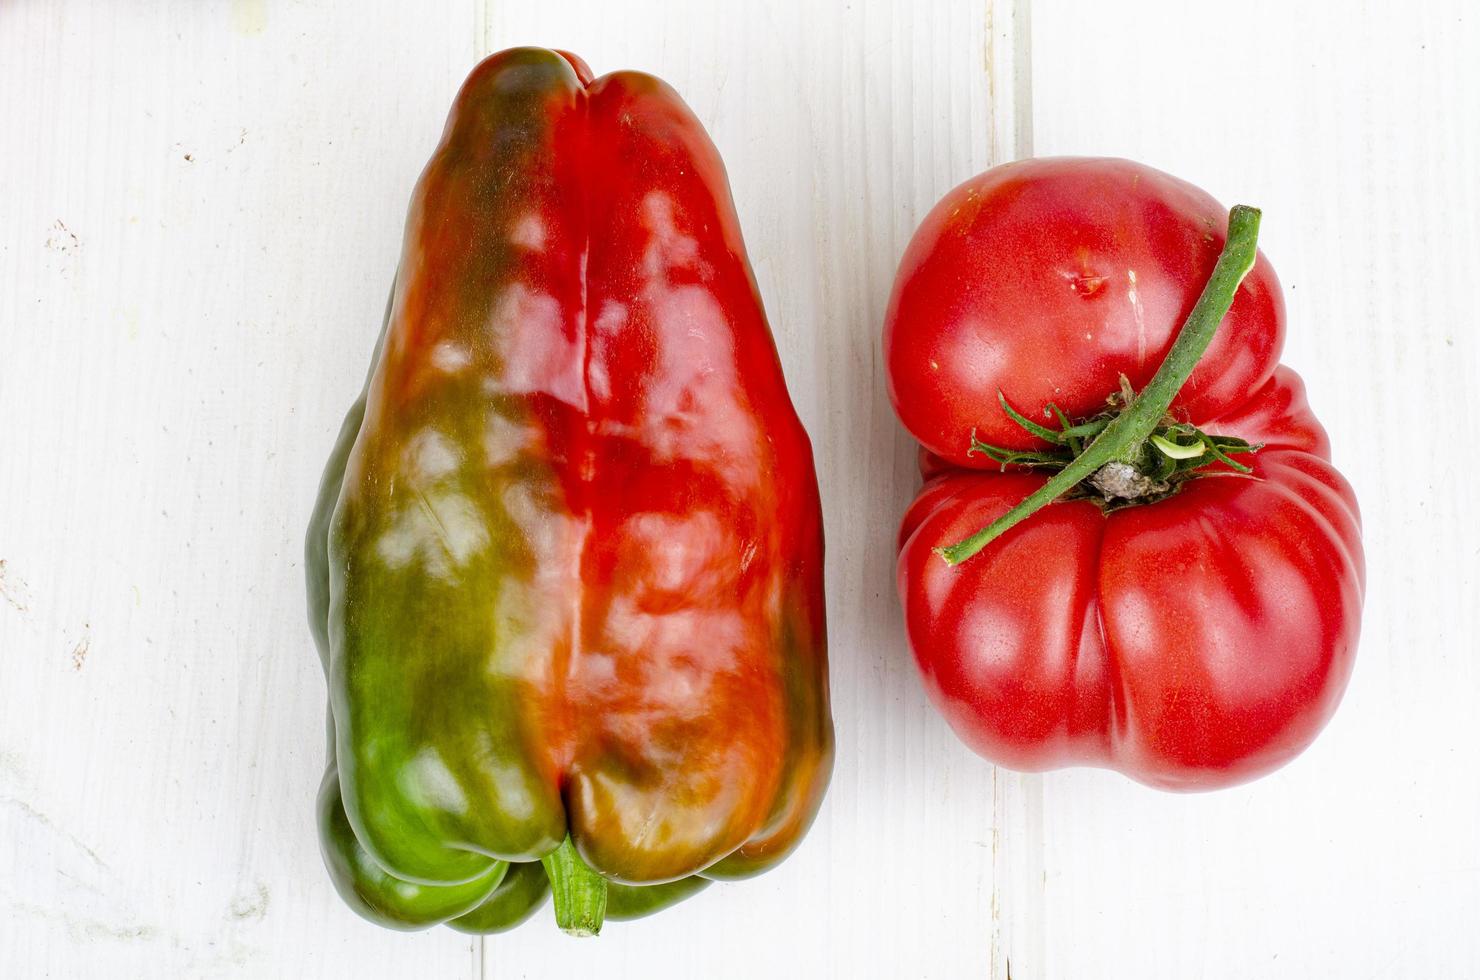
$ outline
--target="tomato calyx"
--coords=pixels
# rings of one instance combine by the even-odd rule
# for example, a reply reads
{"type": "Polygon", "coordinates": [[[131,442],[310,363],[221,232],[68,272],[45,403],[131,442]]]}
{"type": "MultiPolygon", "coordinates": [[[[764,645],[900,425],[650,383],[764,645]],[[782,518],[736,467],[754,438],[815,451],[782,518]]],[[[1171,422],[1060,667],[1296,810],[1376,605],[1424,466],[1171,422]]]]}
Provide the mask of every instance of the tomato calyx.
{"type": "MultiPolygon", "coordinates": [[[[1167,423],[1167,410],[1211,342],[1218,327],[1232,305],[1238,287],[1255,263],[1261,211],[1239,204],[1230,210],[1227,240],[1206,285],[1159,368],[1147,384],[1094,432],[1071,424],[1051,405],[1062,425],[1058,433],[1021,415],[999,394],[999,402],[1018,424],[1056,446],[1062,442],[1072,454],[1042,486],[986,527],[957,543],[934,550],[949,564],[955,565],[972,557],[993,540],[1046,505],[1099,478],[1100,486],[1113,489],[1110,498],[1148,502],[1153,495],[1170,493],[1179,464],[1207,453],[1213,461],[1232,462],[1229,452],[1199,430],[1167,423]],[[1173,462],[1165,480],[1137,480],[1159,473],[1164,464],[1147,459],[1149,453],[1173,462]],[[1191,456],[1194,437],[1203,451],[1191,456]],[[1137,495],[1125,498],[1115,496],[1122,491],[1137,495]],[[1166,492],[1155,489],[1160,483],[1167,483],[1166,492]],[[1082,448],[1074,453],[1075,440],[1082,448]]],[[[1003,451],[978,443],[973,435],[973,449],[995,458],[990,451],[1003,451]]],[[[1050,465],[1049,453],[1039,465],[1050,465]]],[[[1029,465],[1024,458],[1010,461],[1029,465]]],[[[1245,467],[1235,463],[1233,473],[1245,467]]]]}
{"type": "MultiPolygon", "coordinates": [[[[1129,447],[1123,458],[1111,459],[1064,493],[1060,499],[1088,499],[1106,512],[1155,502],[1176,493],[1187,480],[1209,475],[1250,475],[1251,468],[1231,457],[1258,451],[1262,447],[1237,437],[1209,434],[1166,413],[1139,446],[1129,447]],[[1220,465],[1228,469],[1209,469],[1220,465]]],[[[1137,395],[1126,376],[1120,375],[1120,390],[1107,398],[1107,410],[1074,423],[1052,402],[1043,409],[1043,416],[1059,423],[1056,429],[1041,424],[1020,413],[999,390],[999,405],[1014,423],[1036,437],[1051,444],[1049,449],[1013,450],[981,442],[973,431],[968,455],[981,454],[999,463],[1004,471],[1011,465],[1060,472],[1085,452],[1086,441],[1093,440],[1134,403],[1137,395]]]]}

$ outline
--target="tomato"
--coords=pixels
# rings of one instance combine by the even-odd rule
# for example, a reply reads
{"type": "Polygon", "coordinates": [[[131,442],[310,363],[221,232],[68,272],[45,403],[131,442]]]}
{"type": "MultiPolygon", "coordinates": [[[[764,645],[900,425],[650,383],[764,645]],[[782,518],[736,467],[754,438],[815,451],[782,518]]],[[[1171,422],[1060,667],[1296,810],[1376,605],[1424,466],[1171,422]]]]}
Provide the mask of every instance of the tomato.
{"type": "Polygon", "coordinates": [[[1228,228],[1227,213],[1206,193],[1154,169],[1119,159],[1045,159],[998,167],[954,189],[928,216],[904,255],[883,337],[892,399],[904,426],[921,442],[924,486],[902,522],[897,576],[909,643],[930,695],[959,735],[980,754],[1009,767],[1033,771],[1078,764],[1110,767],[1162,789],[1209,789],[1255,778],[1289,761],[1314,739],[1337,707],[1353,666],[1365,579],[1358,507],[1352,489],[1331,464],[1329,440],[1308,406],[1299,376],[1278,363],[1285,323],[1279,282],[1261,253],[1207,324],[1212,337],[1158,424],[1175,449],[1204,440],[1245,455],[1207,454],[1186,464],[1162,459],[1143,438],[1126,458],[1189,468],[1142,496],[1120,499],[1093,479],[1000,533],[956,565],[961,542],[997,521],[1051,478],[1041,472],[972,451],[972,446],[1074,455],[1013,421],[998,398],[1050,429],[1117,414],[1106,403],[1126,382],[1144,397],[1218,264],[1228,228]]]}
{"type": "MultiPolygon", "coordinates": [[[[1214,266],[1222,243],[1226,211],[1207,193],[1147,166],[1113,159],[1053,158],[1016,162],[993,169],[951,191],[928,215],[908,247],[898,272],[884,339],[890,395],[902,423],[927,449],[964,467],[991,468],[990,461],[966,457],[973,427],[984,441],[1022,448],[1032,443],[997,407],[999,388],[1013,404],[1038,408],[1052,401],[1073,418],[1099,410],[1123,373],[1138,390],[1161,362],[1214,266]]],[[[1261,256],[1199,366],[1173,404],[1202,419],[1247,399],[1274,372],[1283,342],[1285,311],[1278,281],[1268,261],[1261,256]]]]}

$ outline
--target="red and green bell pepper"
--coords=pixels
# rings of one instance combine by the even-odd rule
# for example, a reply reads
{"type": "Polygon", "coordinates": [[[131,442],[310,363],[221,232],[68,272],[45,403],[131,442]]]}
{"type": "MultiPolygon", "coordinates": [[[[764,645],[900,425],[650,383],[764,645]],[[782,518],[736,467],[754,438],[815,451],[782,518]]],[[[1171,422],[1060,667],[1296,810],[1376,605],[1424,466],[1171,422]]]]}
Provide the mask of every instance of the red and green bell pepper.
{"type": "Polygon", "coordinates": [[[330,685],[330,758],[318,809],[326,860],[337,887],[355,910],[388,926],[497,931],[519,923],[553,890],[558,924],[576,934],[665,906],[717,879],[743,878],[772,866],[793,848],[816,814],[833,755],[825,649],[822,521],[809,441],[790,402],[717,152],[682,99],[659,79],[628,71],[595,78],[577,57],[543,49],[511,49],[482,62],[466,82],[412,199],[398,277],[364,396],[347,418],[326,473],[306,544],[311,620],[330,685]]]}

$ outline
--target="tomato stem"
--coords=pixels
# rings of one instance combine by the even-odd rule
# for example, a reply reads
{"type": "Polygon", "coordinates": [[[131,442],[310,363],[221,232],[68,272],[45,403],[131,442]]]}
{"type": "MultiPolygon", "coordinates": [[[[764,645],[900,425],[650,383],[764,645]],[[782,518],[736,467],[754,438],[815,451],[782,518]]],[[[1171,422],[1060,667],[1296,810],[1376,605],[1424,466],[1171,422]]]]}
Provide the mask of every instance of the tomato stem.
{"type": "Polygon", "coordinates": [[[988,526],[955,544],[934,550],[951,566],[971,558],[997,537],[1078,485],[1110,462],[1135,465],[1147,440],[1158,427],[1175,397],[1198,363],[1232,304],[1239,286],[1255,263],[1261,211],[1240,204],[1230,209],[1227,239],[1212,274],[1167,355],[1151,380],[1120,414],[1110,421],[1086,447],[1043,485],[988,526]]]}
{"type": "Polygon", "coordinates": [[[608,893],[607,882],[580,857],[569,835],[556,850],[541,859],[550,882],[557,925],[569,935],[581,937],[598,935],[605,918],[608,893]]]}

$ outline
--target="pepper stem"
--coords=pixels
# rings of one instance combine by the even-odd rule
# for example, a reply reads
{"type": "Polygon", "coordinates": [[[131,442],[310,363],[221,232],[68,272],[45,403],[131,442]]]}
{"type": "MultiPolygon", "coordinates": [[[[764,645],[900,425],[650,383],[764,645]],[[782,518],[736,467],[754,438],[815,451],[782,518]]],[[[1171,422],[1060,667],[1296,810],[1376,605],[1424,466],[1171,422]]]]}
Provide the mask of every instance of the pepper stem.
{"type": "Polygon", "coordinates": [[[605,917],[607,905],[607,881],[586,864],[568,835],[560,846],[541,860],[550,882],[557,924],[567,934],[579,937],[599,935],[605,917]]]}
{"type": "Polygon", "coordinates": [[[1151,380],[1120,415],[1111,420],[1080,454],[1033,493],[982,530],[950,546],[935,549],[948,564],[956,565],[972,557],[997,537],[1113,461],[1132,462],[1168,410],[1171,403],[1192,372],[1232,304],[1238,287],[1255,263],[1261,211],[1240,204],[1230,209],[1227,239],[1212,274],[1167,355],[1151,380]]]}

